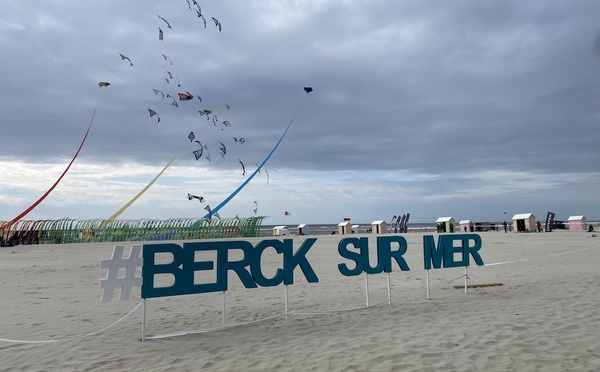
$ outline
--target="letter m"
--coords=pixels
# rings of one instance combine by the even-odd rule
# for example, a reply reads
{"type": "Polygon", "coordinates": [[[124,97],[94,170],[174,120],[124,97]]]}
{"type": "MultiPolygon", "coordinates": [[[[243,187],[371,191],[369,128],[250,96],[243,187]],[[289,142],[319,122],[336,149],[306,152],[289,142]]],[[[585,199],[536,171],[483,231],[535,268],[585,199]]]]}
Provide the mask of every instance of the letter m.
{"type": "Polygon", "coordinates": [[[424,269],[429,271],[432,267],[438,269],[442,267],[442,263],[444,254],[444,244],[440,236],[438,240],[438,246],[435,245],[434,237],[430,235],[423,236],[424,263],[424,269]]]}

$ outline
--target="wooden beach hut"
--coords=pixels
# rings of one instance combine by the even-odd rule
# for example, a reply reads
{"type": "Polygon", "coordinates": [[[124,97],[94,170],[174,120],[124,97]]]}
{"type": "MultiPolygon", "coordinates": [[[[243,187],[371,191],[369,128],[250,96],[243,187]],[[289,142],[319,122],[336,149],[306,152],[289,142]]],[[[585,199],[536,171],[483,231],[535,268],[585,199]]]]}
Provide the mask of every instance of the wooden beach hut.
{"type": "Polygon", "coordinates": [[[351,234],[352,232],[351,224],[350,221],[345,221],[338,224],[338,233],[341,234],[351,234]]]}
{"type": "Polygon", "coordinates": [[[586,217],[582,215],[578,215],[580,216],[571,216],[568,218],[568,222],[569,230],[578,231],[587,231],[587,224],[586,217]]]}
{"type": "Polygon", "coordinates": [[[308,225],[304,224],[301,224],[297,226],[298,231],[298,235],[308,235],[309,233],[309,229],[308,225]]]}
{"type": "Polygon", "coordinates": [[[437,228],[437,232],[444,233],[454,233],[455,231],[455,220],[451,217],[441,217],[436,220],[437,228]]]}
{"type": "Polygon", "coordinates": [[[384,220],[379,220],[372,222],[371,226],[372,228],[372,233],[375,234],[384,234],[388,233],[387,224],[384,220]]]}
{"type": "Polygon", "coordinates": [[[273,229],[273,236],[286,236],[284,235],[290,236],[290,232],[289,231],[284,224],[280,226],[275,226],[273,229]]]}
{"type": "Polygon", "coordinates": [[[536,220],[535,216],[531,213],[525,213],[523,214],[518,214],[514,215],[512,219],[513,231],[516,232],[532,232],[536,231],[536,220]]]}
{"type": "Polygon", "coordinates": [[[470,227],[473,223],[472,220],[461,220],[459,223],[459,231],[463,233],[470,232],[471,232],[470,227]]]}

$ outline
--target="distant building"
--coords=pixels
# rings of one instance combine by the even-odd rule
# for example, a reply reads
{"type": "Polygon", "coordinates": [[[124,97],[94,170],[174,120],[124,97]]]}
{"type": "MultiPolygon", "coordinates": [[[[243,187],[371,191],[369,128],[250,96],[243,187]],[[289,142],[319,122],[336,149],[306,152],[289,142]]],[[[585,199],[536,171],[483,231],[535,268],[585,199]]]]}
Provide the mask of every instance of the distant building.
{"type": "Polygon", "coordinates": [[[568,222],[569,230],[580,231],[587,231],[587,224],[586,217],[581,215],[579,216],[571,216],[568,218],[568,222]]]}
{"type": "Polygon", "coordinates": [[[377,234],[384,234],[388,233],[387,224],[384,220],[379,220],[372,222],[371,226],[372,228],[372,233],[377,234]]]}
{"type": "Polygon", "coordinates": [[[518,214],[514,215],[512,219],[513,229],[514,232],[532,232],[536,231],[536,220],[535,216],[531,213],[525,213],[523,214],[518,214]]]}
{"type": "Polygon", "coordinates": [[[437,232],[444,233],[454,233],[455,231],[455,220],[451,217],[441,217],[436,220],[437,228],[437,232]]]}
{"type": "Polygon", "coordinates": [[[309,227],[305,224],[301,224],[297,226],[298,231],[298,235],[308,235],[309,233],[309,227]]]}
{"type": "Polygon", "coordinates": [[[460,232],[470,232],[470,226],[474,223],[470,220],[462,220],[459,222],[460,232]]]}
{"type": "Polygon", "coordinates": [[[351,223],[348,219],[348,221],[345,221],[338,224],[338,233],[341,234],[351,234],[352,232],[351,223]]]}
{"type": "Polygon", "coordinates": [[[290,236],[290,233],[286,226],[282,225],[283,226],[275,226],[273,229],[273,236],[286,236],[284,235],[290,236]]]}

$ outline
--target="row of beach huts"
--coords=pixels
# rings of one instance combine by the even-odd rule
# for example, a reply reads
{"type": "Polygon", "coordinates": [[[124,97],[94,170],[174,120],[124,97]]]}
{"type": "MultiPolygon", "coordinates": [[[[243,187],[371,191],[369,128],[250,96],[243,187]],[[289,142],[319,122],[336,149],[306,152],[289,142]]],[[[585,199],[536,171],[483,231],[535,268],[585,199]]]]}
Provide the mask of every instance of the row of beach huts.
{"type": "MultiPolygon", "coordinates": [[[[510,222],[505,221],[501,223],[477,222],[468,219],[461,220],[457,223],[453,217],[441,217],[436,220],[437,232],[442,233],[496,231],[528,232],[543,231],[550,231],[556,228],[555,226],[545,226],[545,222],[539,222],[533,213],[514,214],[510,222]]],[[[591,231],[593,228],[587,222],[586,216],[581,215],[576,216],[570,216],[566,224],[561,224],[559,228],[574,231],[591,231]]],[[[337,233],[342,235],[355,233],[359,225],[352,225],[349,218],[344,218],[344,221],[337,224],[337,233]]],[[[378,220],[372,222],[371,227],[365,231],[375,234],[384,234],[390,232],[387,222],[383,220],[378,220]]],[[[291,235],[287,227],[282,225],[273,227],[273,236],[291,235]]],[[[308,224],[301,224],[297,226],[298,235],[307,235],[310,233],[308,224]]]]}

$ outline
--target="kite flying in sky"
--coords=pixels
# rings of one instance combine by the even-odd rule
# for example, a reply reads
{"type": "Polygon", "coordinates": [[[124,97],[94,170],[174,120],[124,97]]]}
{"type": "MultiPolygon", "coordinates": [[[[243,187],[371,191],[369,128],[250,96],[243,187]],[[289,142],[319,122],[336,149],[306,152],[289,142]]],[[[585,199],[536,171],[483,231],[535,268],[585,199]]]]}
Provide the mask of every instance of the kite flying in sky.
{"type": "Polygon", "coordinates": [[[246,173],[246,171],[245,166],[241,160],[239,160],[240,165],[241,163],[243,173],[242,174],[244,177],[246,173]]]}
{"type": "Polygon", "coordinates": [[[180,101],[186,101],[191,100],[195,97],[192,94],[186,91],[185,93],[178,93],[180,101]]]}
{"type": "Polygon", "coordinates": [[[122,60],[126,60],[129,61],[130,65],[130,66],[134,66],[133,65],[130,59],[130,58],[120,53],[118,54],[120,55],[122,60]]]}
{"type": "Polygon", "coordinates": [[[221,142],[219,142],[221,146],[220,149],[222,158],[224,158],[226,154],[226,149],[225,145],[221,142]]]}
{"type": "Polygon", "coordinates": [[[189,193],[188,193],[187,197],[188,197],[189,200],[195,199],[194,198],[199,200],[200,203],[206,202],[205,201],[204,197],[200,196],[193,195],[189,193]]]}
{"type": "Polygon", "coordinates": [[[165,94],[159,90],[158,89],[154,89],[154,88],[152,89],[156,96],[157,95],[160,93],[161,94],[163,99],[165,98],[165,94]]]}
{"type": "Polygon", "coordinates": [[[215,24],[215,25],[219,30],[220,33],[221,31],[221,24],[216,18],[212,17],[211,17],[215,24]]]}
{"type": "Polygon", "coordinates": [[[159,15],[158,14],[158,18],[159,18],[164,21],[167,25],[168,28],[172,30],[173,30],[169,22],[164,18],[159,15]]]}
{"type": "Polygon", "coordinates": [[[169,61],[172,66],[172,62],[171,60],[167,55],[163,54],[162,55],[164,59],[169,61]]]}
{"type": "Polygon", "coordinates": [[[156,115],[158,119],[157,122],[161,122],[159,121],[161,120],[159,115],[153,110],[148,108],[147,110],[148,110],[150,117],[152,117],[156,115]]]}
{"type": "Polygon", "coordinates": [[[307,93],[309,93],[313,91],[313,88],[311,87],[304,87],[304,91],[307,93]]]}
{"type": "Polygon", "coordinates": [[[99,82],[98,85],[100,87],[106,87],[110,86],[110,83],[106,82],[99,82]]]}

